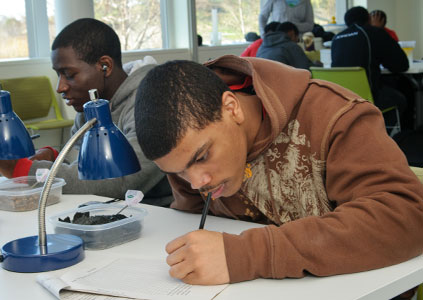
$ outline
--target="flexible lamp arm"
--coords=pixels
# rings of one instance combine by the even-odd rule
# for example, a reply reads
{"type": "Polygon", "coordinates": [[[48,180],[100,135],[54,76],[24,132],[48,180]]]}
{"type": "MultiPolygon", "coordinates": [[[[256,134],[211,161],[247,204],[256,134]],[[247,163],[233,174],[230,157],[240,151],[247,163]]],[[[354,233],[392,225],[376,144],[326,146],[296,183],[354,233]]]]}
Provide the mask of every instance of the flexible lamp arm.
{"type": "Polygon", "coordinates": [[[54,179],[67,154],[79,138],[84,135],[78,159],[78,177],[83,180],[94,180],[123,177],[140,171],[141,167],[136,154],[130,143],[121,131],[112,121],[109,101],[99,98],[96,89],[89,90],[90,100],[84,104],[84,114],[87,121],[67,142],[51,167],[41,193],[38,208],[38,234],[14,240],[7,243],[0,249],[3,257],[2,267],[7,270],[17,272],[42,272],[60,269],[74,265],[84,259],[83,238],[70,234],[46,234],[45,215],[48,195],[53,185],[54,179]]]}
{"type": "Polygon", "coordinates": [[[98,119],[94,118],[85,123],[69,140],[65,145],[59,154],[52,166],[43,187],[39,202],[38,216],[39,228],[39,243],[41,254],[46,254],[46,235],[45,214],[47,199],[53,183],[55,177],[60,166],[64,160],[66,155],[81,136],[85,134],[88,130],[92,128],[98,119]]]}

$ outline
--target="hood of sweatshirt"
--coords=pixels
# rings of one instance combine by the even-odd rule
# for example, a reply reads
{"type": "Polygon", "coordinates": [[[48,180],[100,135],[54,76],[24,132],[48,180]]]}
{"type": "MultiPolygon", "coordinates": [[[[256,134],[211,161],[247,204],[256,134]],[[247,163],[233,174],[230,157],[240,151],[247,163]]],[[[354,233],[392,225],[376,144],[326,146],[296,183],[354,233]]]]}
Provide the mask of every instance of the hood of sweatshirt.
{"type": "Polygon", "coordinates": [[[228,85],[239,84],[243,83],[245,76],[251,76],[253,85],[256,93],[260,99],[267,116],[263,121],[253,146],[249,151],[247,159],[249,161],[257,157],[281,132],[287,125],[291,115],[295,110],[309,86],[310,80],[310,71],[293,68],[275,61],[252,57],[240,57],[232,55],[225,55],[215,60],[209,61],[204,64],[211,69],[216,68],[225,69],[224,75],[220,76],[228,85]]]}
{"type": "Polygon", "coordinates": [[[127,63],[123,66],[124,71],[129,75],[119,87],[113,96],[110,100],[111,104],[111,111],[114,111],[114,107],[119,107],[121,103],[125,101],[130,98],[132,93],[137,90],[139,84],[141,80],[149,70],[153,68],[157,63],[152,57],[147,56],[143,59],[134,61],[127,63]]]}
{"type": "Polygon", "coordinates": [[[289,36],[287,35],[283,32],[274,32],[266,34],[263,38],[263,42],[262,45],[265,47],[274,47],[274,46],[286,43],[293,43],[289,36]]]}

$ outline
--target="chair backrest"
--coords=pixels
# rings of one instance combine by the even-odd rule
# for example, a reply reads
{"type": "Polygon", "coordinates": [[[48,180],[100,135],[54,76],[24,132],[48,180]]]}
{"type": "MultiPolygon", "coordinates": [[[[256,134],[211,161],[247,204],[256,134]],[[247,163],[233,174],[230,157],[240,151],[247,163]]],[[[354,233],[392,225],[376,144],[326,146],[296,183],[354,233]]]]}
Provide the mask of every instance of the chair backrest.
{"type": "Polygon", "coordinates": [[[47,76],[34,76],[32,77],[28,77],[4,79],[0,79],[3,90],[6,90],[10,92],[12,105],[14,112],[23,120],[27,120],[46,117],[49,113],[51,106],[54,107],[57,118],[62,117],[58,106],[56,97],[52,88],[50,80],[47,76]]]}
{"type": "Polygon", "coordinates": [[[316,79],[320,79],[336,83],[339,85],[352,91],[364,99],[366,99],[371,102],[374,103],[372,94],[366,73],[364,68],[360,67],[335,67],[329,68],[315,67],[311,67],[312,78],[316,79]]]}
{"type": "Polygon", "coordinates": [[[411,169],[416,175],[420,180],[423,184],[423,168],[418,167],[410,166],[411,169]]]}

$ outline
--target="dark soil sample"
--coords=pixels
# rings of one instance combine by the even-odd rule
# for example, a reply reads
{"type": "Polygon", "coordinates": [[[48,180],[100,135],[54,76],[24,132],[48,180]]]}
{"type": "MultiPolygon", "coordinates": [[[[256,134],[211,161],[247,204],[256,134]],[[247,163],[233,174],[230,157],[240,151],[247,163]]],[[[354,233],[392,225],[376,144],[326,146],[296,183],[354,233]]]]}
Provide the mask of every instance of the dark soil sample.
{"type": "Polygon", "coordinates": [[[70,217],[67,217],[63,219],[59,218],[58,220],[62,222],[64,222],[82,225],[99,225],[109,223],[123,219],[127,218],[128,217],[122,214],[106,215],[98,215],[90,216],[90,212],[86,212],[82,213],[80,212],[76,212],[71,222],[70,217]]]}
{"type": "MultiPolygon", "coordinates": [[[[96,250],[109,248],[136,239],[140,237],[142,228],[141,219],[134,219],[132,215],[115,214],[109,215],[102,215],[108,212],[92,211],[87,212],[77,212],[72,216],[67,216],[62,218],[58,218],[59,222],[63,222],[61,227],[60,225],[55,227],[55,234],[67,234],[76,235],[82,238],[84,242],[84,248],[90,250],[96,250]],[[100,225],[98,226],[90,226],[91,225],[100,225]]],[[[118,212],[118,206],[115,211],[118,212]]]]}

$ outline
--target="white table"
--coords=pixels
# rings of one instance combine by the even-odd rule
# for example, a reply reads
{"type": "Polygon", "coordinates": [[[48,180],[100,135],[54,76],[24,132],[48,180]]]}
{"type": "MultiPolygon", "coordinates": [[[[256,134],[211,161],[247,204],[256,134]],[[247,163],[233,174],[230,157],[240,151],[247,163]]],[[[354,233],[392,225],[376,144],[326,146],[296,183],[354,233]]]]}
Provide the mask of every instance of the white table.
{"type": "Polygon", "coordinates": [[[413,63],[405,73],[415,74],[418,73],[423,73],[423,60],[418,60],[420,61],[414,61],[413,63]]]}
{"type": "MultiPolygon", "coordinates": [[[[267,280],[262,279],[230,285],[214,299],[220,300],[229,299],[305,299],[310,300],[351,299],[389,299],[423,282],[423,255],[401,264],[381,269],[366,272],[320,278],[310,276],[300,279],[267,280]]],[[[166,255],[164,248],[166,243],[177,236],[196,229],[199,224],[200,216],[147,205],[143,205],[149,213],[144,222],[144,227],[140,238],[134,241],[105,250],[85,251],[86,259],[79,264],[94,263],[106,256],[139,256],[156,257],[165,259],[166,255]]],[[[11,300],[29,299],[34,300],[43,299],[55,299],[51,294],[35,281],[37,273],[18,273],[10,272],[0,268],[0,299],[11,300]]],[[[12,212],[0,211],[0,246],[14,239],[37,234],[38,232],[37,211],[23,212],[18,213],[12,212]]],[[[247,229],[262,225],[209,216],[206,222],[205,228],[210,230],[223,231],[231,233],[238,233],[247,229]]],[[[47,217],[65,210],[72,209],[81,203],[94,200],[105,201],[110,199],[95,196],[81,195],[63,195],[60,203],[47,207],[46,213],[47,217]]],[[[76,266],[60,270],[52,271],[57,275],[63,274],[76,266]]],[[[47,221],[47,233],[52,233],[52,228],[47,221]]]]}

